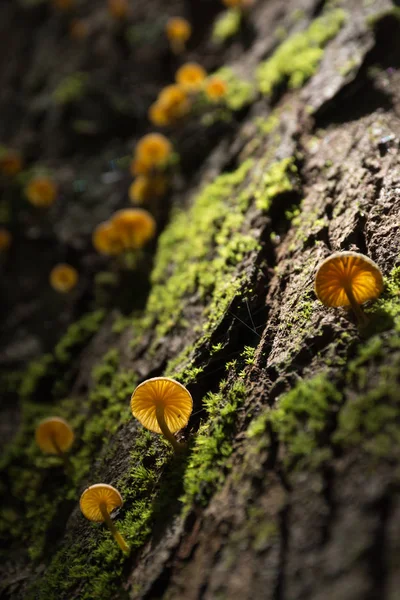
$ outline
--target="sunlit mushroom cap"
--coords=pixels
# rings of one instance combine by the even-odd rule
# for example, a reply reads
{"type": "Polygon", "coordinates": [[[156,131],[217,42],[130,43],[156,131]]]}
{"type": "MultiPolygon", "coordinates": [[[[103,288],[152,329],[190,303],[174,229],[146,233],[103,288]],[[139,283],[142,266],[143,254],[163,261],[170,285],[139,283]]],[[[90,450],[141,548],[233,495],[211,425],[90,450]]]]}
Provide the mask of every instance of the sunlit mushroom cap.
{"type": "Polygon", "coordinates": [[[61,263],[54,267],[51,271],[50,276],[50,283],[53,288],[54,289],[59,292],[64,293],[68,292],[75,287],[78,281],[78,273],[75,268],[67,264],[61,263]]]}
{"type": "Polygon", "coordinates": [[[164,135],[157,133],[151,133],[143,137],[138,143],[135,150],[135,157],[142,165],[146,165],[149,167],[155,167],[162,166],[166,163],[172,152],[172,146],[169,140],[164,135]]]}
{"type": "Polygon", "coordinates": [[[162,433],[156,418],[156,407],[161,404],[164,406],[164,415],[167,426],[172,433],[180,430],[186,425],[192,412],[193,407],[193,403],[191,395],[187,389],[180,383],[172,379],[164,377],[157,377],[148,380],[139,385],[134,391],[131,398],[131,408],[133,416],[137,418],[142,424],[146,428],[157,433],[162,433]]]}
{"type": "Polygon", "coordinates": [[[36,177],[30,181],[25,190],[26,197],[31,204],[38,207],[48,207],[52,205],[56,199],[57,191],[56,185],[47,177],[36,177]]]}
{"type": "Polygon", "coordinates": [[[166,27],[167,38],[171,41],[177,40],[185,42],[190,38],[192,31],[191,25],[186,19],[179,17],[173,17],[168,20],[166,27]]]}
{"type": "Polygon", "coordinates": [[[315,292],[320,301],[326,306],[337,307],[350,305],[348,297],[346,293],[346,288],[351,290],[358,304],[377,298],[381,293],[383,289],[383,280],[381,272],[378,266],[369,258],[359,253],[347,251],[334,253],[321,263],[316,273],[315,286],[315,292]]]}
{"type": "Polygon", "coordinates": [[[106,255],[112,255],[112,256],[120,254],[123,250],[123,246],[111,222],[107,221],[99,224],[95,229],[93,233],[92,240],[94,248],[100,253],[106,255]]]}
{"type": "Polygon", "coordinates": [[[65,453],[71,447],[74,440],[74,435],[73,431],[69,425],[64,419],[57,417],[50,417],[40,422],[35,431],[35,438],[38,445],[43,452],[51,454],[57,454],[59,449],[60,450],[65,453]]]}
{"type": "Polygon", "coordinates": [[[0,253],[1,251],[5,251],[10,247],[12,240],[12,236],[10,232],[4,228],[0,227],[0,253]]]}
{"type": "Polygon", "coordinates": [[[227,86],[226,82],[217,76],[216,76],[209,79],[205,87],[205,92],[207,97],[212,101],[217,101],[226,95],[227,91],[227,86]]]}
{"type": "Polygon", "coordinates": [[[180,85],[175,84],[171,84],[162,89],[157,100],[158,105],[163,108],[170,121],[181,118],[189,112],[191,105],[190,101],[186,92],[180,85]]]}
{"type": "Polygon", "coordinates": [[[186,63],[178,69],[175,76],[176,82],[186,90],[191,91],[195,91],[201,88],[203,82],[206,78],[207,74],[204,68],[200,65],[196,63],[186,63]]]}
{"type": "Polygon", "coordinates": [[[102,484],[95,484],[87,488],[82,494],[80,500],[80,507],[81,511],[86,518],[91,521],[100,522],[104,521],[100,508],[103,503],[109,515],[115,508],[122,506],[123,502],[122,496],[112,485],[102,484]]]}
{"type": "Polygon", "coordinates": [[[123,209],[116,212],[111,221],[117,235],[121,243],[125,249],[130,249],[134,250],[142,248],[155,234],[156,228],[156,224],[154,219],[149,212],[143,209],[123,209]]]}

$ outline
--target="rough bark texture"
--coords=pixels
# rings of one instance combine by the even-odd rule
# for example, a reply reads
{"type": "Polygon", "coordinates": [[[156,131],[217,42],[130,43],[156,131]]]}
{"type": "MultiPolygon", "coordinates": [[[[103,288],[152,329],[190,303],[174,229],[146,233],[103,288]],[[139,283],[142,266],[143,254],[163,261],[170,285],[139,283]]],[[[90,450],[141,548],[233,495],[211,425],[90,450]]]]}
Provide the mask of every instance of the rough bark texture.
{"type": "Polygon", "coordinates": [[[400,145],[400,17],[388,0],[348,0],[344,3],[315,0],[258,0],[242,21],[241,29],[223,45],[210,42],[212,24],[223,7],[215,0],[172,1],[150,0],[136,3],[128,25],[113,25],[100,2],[83,2],[79,10],[90,19],[91,38],[77,43],[67,36],[68,17],[43,3],[2,2],[0,8],[2,51],[0,69],[1,142],[22,148],[29,166],[39,163],[53,169],[62,191],[60,200],[45,216],[27,208],[18,186],[2,188],[1,214],[14,232],[14,245],[2,263],[1,432],[4,443],[0,531],[6,548],[1,563],[1,599],[128,598],[132,599],[397,600],[400,583],[399,381],[400,377],[400,145]],[[137,139],[149,130],[145,113],[161,87],[171,81],[179,63],[169,52],[162,34],[166,15],[187,14],[195,30],[185,59],[200,61],[210,72],[227,65],[236,74],[232,111],[210,122],[194,116],[168,132],[181,159],[170,196],[154,210],[160,235],[134,272],[97,256],[91,246],[91,230],[116,209],[127,205],[128,158],[137,139]],[[377,261],[386,279],[382,297],[365,309],[370,323],[360,331],[350,312],[322,307],[312,288],[317,266],[331,251],[356,250],[377,261]],[[157,435],[145,432],[129,411],[129,398],[137,382],[163,374],[180,379],[192,393],[195,408],[187,429],[179,435],[188,441],[188,452],[177,458],[157,435]],[[77,502],[84,487],[102,481],[117,486],[126,501],[114,518],[133,550],[124,558],[104,528],[84,521],[77,502]],[[36,422],[51,413],[69,419],[77,436],[72,454],[73,474],[66,477],[56,458],[43,457],[32,439],[36,422]],[[80,269],[80,286],[64,301],[47,286],[49,268],[58,260],[70,260],[80,269]],[[78,72],[89,73],[86,92],[69,103],[55,103],[53,91],[67,75],[78,72]]]}

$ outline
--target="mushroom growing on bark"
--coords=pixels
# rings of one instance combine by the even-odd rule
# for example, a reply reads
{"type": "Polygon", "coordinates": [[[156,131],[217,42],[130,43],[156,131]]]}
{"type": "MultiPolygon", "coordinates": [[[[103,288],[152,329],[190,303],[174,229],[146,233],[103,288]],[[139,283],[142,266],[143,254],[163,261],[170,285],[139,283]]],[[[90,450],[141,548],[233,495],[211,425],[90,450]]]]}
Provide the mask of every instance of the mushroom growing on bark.
{"type": "Polygon", "coordinates": [[[212,102],[217,103],[226,95],[227,91],[227,85],[225,81],[218,77],[214,76],[209,79],[206,83],[205,88],[205,93],[207,98],[212,102]]]}
{"type": "Polygon", "coordinates": [[[112,520],[110,514],[116,508],[122,506],[123,500],[121,495],[118,490],[110,485],[101,483],[102,484],[95,484],[87,488],[82,494],[80,500],[80,508],[83,515],[89,520],[95,522],[105,522],[112,535],[122,551],[126,553],[129,552],[129,547],[124,538],[117,529],[112,520]]]}
{"type": "Polygon", "coordinates": [[[185,90],[189,92],[195,92],[201,89],[202,85],[204,81],[207,76],[205,69],[200,65],[196,63],[186,63],[180,67],[176,73],[175,77],[177,84],[181,86],[185,90]]]}
{"type": "Polygon", "coordinates": [[[75,268],[67,264],[61,263],[53,268],[50,274],[50,283],[54,290],[61,293],[67,293],[73,289],[77,285],[78,279],[78,273],[75,268]]]}
{"type": "Polygon", "coordinates": [[[113,227],[116,235],[124,250],[140,250],[155,234],[156,228],[156,224],[154,219],[149,212],[143,209],[135,209],[123,209],[116,212],[111,221],[113,227]]]}
{"type": "Polygon", "coordinates": [[[325,306],[334,307],[351,307],[360,325],[364,325],[367,321],[367,317],[360,306],[367,301],[376,299],[381,293],[383,289],[383,281],[382,274],[377,264],[367,257],[356,252],[346,251],[334,253],[322,262],[318,268],[315,280],[315,292],[318,298],[325,306]]]}
{"type": "Polygon", "coordinates": [[[25,194],[29,202],[36,207],[47,208],[53,204],[57,195],[57,188],[53,181],[47,177],[36,177],[28,183],[25,189],[25,194]]]}
{"type": "Polygon", "coordinates": [[[67,470],[70,466],[70,463],[66,454],[73,444],[74,438],[74,433],[68,422],[59,417],[50,417],[41,421],[38,425],[35,432],[35,439],[38,446],[44,453],[51,454],[57,454],[62,460],[67,470]]]}
{"type": "Polygon", "coordinates": [[[177,441],[173,434],[183,428],[187,424],[193,408],[193,403],[191,395],[187,389],[180,383],[172,379],[165,377],[156,377],[145,381],[136,388],[132,395],[130,405],[133,416],[137,418],[145,428],[157,433],[162,433],[166,439],[170,442],[176,452],[181,450],[186,446],[177,441]]]}
{"type": "Polygon", "coordinates": [[[192,28],[189,22],[185,19],[181,17],[173,17],[168,20],[166,27],[166,31],[167,37],[170,43],[171,50],[176,54],[180,54],[185,51],[186,43],[190,37],[192,32],[192,28]]]}

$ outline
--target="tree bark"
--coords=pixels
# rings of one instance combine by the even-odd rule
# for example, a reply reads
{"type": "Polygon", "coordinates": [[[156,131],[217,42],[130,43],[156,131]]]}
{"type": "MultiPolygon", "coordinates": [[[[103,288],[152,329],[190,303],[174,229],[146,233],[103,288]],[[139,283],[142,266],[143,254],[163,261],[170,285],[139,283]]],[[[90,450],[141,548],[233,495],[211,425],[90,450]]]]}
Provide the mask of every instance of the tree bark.
{"type": "Polygon", "coordinates": [[[21,189],[2,182],[2,213],[9,213],[14,242],[1,267],[3,304],[1,365],[3,458],[1,533],[3,540],[1,598],[61,600],[102,598],[217,600],[397,600],[400,581],[399,393],[400,369],[400,71],[400,12],[387,0],[338,2],[259,0],[243,14],[240,29],[224,43],[211,43],[211,28],[223,7],[215,0],[162,2],[151,0],[134,5],[128,26],[112,23],[98,2],[79,9],[90,24],[92,37],[77,43],[67,37],[69,17],[40,2],[30,7],[6,1],[0,8],[4,50],[0,65],[1,140],[8,146],[22,148],[28,167],[38,163],[54,170],[62,198],[46,217],[26,208],[21,189]],[[195,31],[184,59],[201,63],[211,72],[228,65],[237,79],[231,103],[244,94],[240,106],[191,117],[166,132],[180,157],[166,202],[150,207],[158,224],[158,241],[143,253],[134,271],[97,255],[90,244],[93,227],[127,202],[129,156],[137,140],[150,130],[145,114],[162,86],[171,82],[180,60],[170,54],[163,33],[165,14],[187,14],[195,31]],[[324,307],[313,292],[316,268],[331,252],[357,251],[376,261],[386,280],[381,298],[365,306],[368,325],[360,328],[350,310],[324,307]],[[130,413],[129,400],[135,386],[147,378],[166,375],[182,382],[192,393],[194,408],[188,427],[176,436],[187,443],[187,452],[176,456],[159,435],[147,432],[130,413]],[[102,482],[118,487],[125,502],[113,518],[132,551],[124,557],[103,525],[86,522],[79,510],[79,496],[87,486],[102,482]],[[43,456],[33,442],[37,420],[54,414],[69,420],[77,437],[70,454],[73,475],[65,474],[57,458],[43,456]],[[81,274],[78,289],[61,301],[46,283],[51,266],[61,260],[74,263],[81,274]],[[69,74],[89,72],[88,91],[71,103],[56,104],[52,92],[69,74]]]}

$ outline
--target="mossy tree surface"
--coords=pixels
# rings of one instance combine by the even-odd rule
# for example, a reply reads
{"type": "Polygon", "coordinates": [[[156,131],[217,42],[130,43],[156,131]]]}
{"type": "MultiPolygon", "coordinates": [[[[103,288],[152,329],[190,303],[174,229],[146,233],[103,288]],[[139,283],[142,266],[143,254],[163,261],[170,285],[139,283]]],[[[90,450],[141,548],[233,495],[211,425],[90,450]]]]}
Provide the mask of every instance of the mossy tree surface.
{"type": "MultiPolygon", "coordinates": [[[[69,302],[58,304],[60,331],[41,336],[41,349],[23,371],[17,368],[0,377],[1,390],[9,405],[18,405],[19,428],[1,457],[3,471],[0,534],[7,549],[2,555],[2,592],[5,598],[45,600],[109,598],[306,599],[350,600],[383,597],[393,600],[398,596],[400,411],[398,391],[400,366],[400,243],[398,234],[399,196],[400,81],[397,15],[385,0],[338,2],[288,2],[283,13],[279,0],[258,1],[250,12],[226,14],[214,30],[215,55],[209,70],[220,68],[232,91],[221,113],[230,115],[225,124],[184,122],[173,134],[176,150],[181,152],[181,184],[157,216],[161,231],[153,255],[151,248],[136,272],[105,263],[83,248],[91,235],[73,200],[52,231],[53,238],[73,246],[82,268],[82,288],[69,302]],[[365,307],[368,325],[360,331],[349,311],[323,308],[312,289],[316,267],[331,251],[362,251],[378,263],[386,280],[381,299],[365,307]],[[195,403],[189,427],[177,436],[187,443],[187,451],[178,457],[161,437],[146,431],[130,416],[129,397],[137,383],[159,374],[174,377],[189,387],[195,403]],[[114,517],[132,552],[124,558],[103,525],[84,521],[77,504],[84,487],[102,481],[117,486],[126,502],[114,517]],[[68,419],[75,432],[71,473],[64,473],[58,457],[44,457],[34,443],[35,424],[50,413],[68,419]],[[142,284],[145,290],[138,301],[130,291],[142,284]],[[94,278],[93,264],[105,271],[94,278]],[[71,243],[74,227],[80,244],[71,243]]],[[[88,72],[84,45],[74,57],[76,69],[47,80],[40,68],[41,44],[35,46],[30,93],[34,96],[46,80],[46,94],[35,99],[51,107],[53,117],[43,129],[43,160],[68,161],[77,126],[71,106],[77,107],[80,131],[93,131],[96,104],[118,127],[115,106],[131,124],[133,136],[141,134],[140,101],[134,110],[109,72],[88,72]],[[61,132],[59,144],[48,134],[55,121],[61,132]],[[108,77],[109,87],[100,102],[98,94],[108,77]]],[[[116,78],[136,69],[145,89],[151,64],[158,86],[168,83],[157,65],[166,48],[157,45],[163,22],[139,30],[134,16],[125,35],[110,25],[109,43],[126,57],[128,43],[136,56],[114,73],[116,78]]],[[[113,148],[105,130],[99,137],[101,160],[92,159],[93,146],[82,144],[85,159],[70,158],[95,180],[100,163],[123,166],[126,147],[113,148]]],[[[88,218],[101,193],[78,176],[80,200],[88,218]]],[[[49,258],[38,251],[38,281],[33,285],[43,285],[49,258]]],[[[47,290],[33,314],[57,304],[47,290]]],[[[210,42],[203,40],[192,50],[200,63],[210,42]]],[[[14,214],[7,194],[0,210],[1,219],[14,214]]],[[[154,0],[142,15],[161,13],[161,4],[154,0]]],[[[16,354],[7,329],[5,339],[9,357],[16,354]]],[[[110,212],[116,208],[115,197],[104,201],[110,212]]],[[[28,235],[21,240],[25,251],[33,243],[28,235]]],[[[37,19],[50,18],[38,5],[37,19]]],[[[145,107],[148,99],[142,89],[137,92],[145,107]]],[[[215,14],[210,10],[208,28],[209,36],[215,14]]],[[[177,1],[174,5],[178,15],[184,4],[177,1]]],[[[33,223],[41,232],[45,222],[33,223]]]]}

